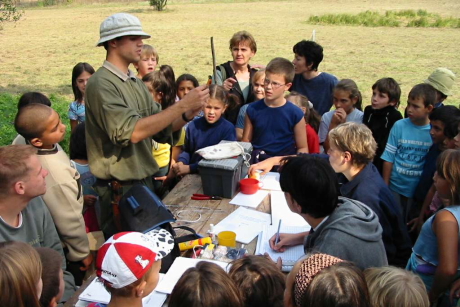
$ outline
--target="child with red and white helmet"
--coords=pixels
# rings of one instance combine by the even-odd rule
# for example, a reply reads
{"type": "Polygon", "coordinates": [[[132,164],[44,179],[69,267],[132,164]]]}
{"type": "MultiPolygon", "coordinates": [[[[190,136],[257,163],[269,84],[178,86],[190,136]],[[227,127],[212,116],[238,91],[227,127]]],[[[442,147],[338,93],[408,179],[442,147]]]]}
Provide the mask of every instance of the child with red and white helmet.
{"type": "MultiPolygon", "coordinates": [[[[163,229],[150,231],[148,235],[137,232],[125,232],[119,233],[109,238],[99,250],[96,265],[97,275],[111,295],[111,299],[107,307],[123,306],[138,307],[142,306],[142,299],[151,293],[157,285],[159,280],[159,273],[161,266],[161,259],[168,255],[173,248],[174,244],[173,238],[169,232],[163,229]]],[[[106,305],[98,303],[89,305],[89,307],[105,307],[106,305]]]]}

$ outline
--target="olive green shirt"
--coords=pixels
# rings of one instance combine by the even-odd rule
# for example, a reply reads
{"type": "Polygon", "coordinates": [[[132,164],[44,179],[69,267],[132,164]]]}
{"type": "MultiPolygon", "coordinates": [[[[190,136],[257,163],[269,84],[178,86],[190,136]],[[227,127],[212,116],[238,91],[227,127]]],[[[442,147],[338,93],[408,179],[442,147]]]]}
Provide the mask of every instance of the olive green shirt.
{"type": "MultiPolygon", "coordinates": [[[[152,139],[148,138],[134,144],[130,140],[136,124],[138,120],[160,112],[162,107],[154,101],[145,84],[130,71],[126,74],[106,60],[102,67],[89,79],[86,89],[85,97],[86,117],[86,137],[88,157],[90,170],[97,178],[106,180],[115,179],[122,181],[143,179],[154,174],[159,169],[152,155],[152,139]]],[[[171,125],[152,137],[158,143],[173,143],[172,129],[171,125]]],[[[177,140],[180,134],[180,129],[174,135],[177,140]]]]}

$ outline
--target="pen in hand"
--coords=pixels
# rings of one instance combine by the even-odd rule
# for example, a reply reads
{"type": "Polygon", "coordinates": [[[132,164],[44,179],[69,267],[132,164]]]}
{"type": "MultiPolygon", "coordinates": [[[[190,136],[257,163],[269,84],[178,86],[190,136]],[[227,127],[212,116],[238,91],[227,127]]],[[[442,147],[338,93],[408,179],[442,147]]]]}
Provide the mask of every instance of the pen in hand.
{"type": "Polygon", "coordinates": [[[282,221],[280,218],[277,232],[276,234],[275,243],[276,246],[279,242],[280,238],[280,231],[281,221],[282,221]]]}

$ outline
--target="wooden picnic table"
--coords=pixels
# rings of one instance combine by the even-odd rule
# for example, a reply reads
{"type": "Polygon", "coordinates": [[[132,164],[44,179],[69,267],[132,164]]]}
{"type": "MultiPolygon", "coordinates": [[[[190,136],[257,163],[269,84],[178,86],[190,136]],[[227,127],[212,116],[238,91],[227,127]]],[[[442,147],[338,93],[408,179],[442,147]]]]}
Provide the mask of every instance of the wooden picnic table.
{"type": "MultiPolygon", "coordinates": [[[[206,236],[211,224],[217,224],[239,207],[229,204],[230,199],[223,198],[222,200],[192,200],[191,196],[195,193],[203,194],[202,183],[199,175],[193,174],[185,176],[163,200],[170,210],[176,217],[178,221],[172,224],[174,226],[187,226],[193,229],[201,235],[206,236]],[[182,220],[194,221],[198,219],[196,222],[185,222],[182,220]]],[[[268,195],[257,208],[259,212],[271,213],[270,198],[268,195]]],[[[257,238],[245,246],[249,254],[254,254],[256,248],[257,238]]],[[[177,235],[187,234],[178,229],[177,235]]]]}
{"type": "MultiPolygon", "coordinates": [[[[191,174],[184,177],[163,200],[165,204],[176,217],[179,220],[175,223],[172,223],[173,226],[187,226],[193,229],[201,235],[206,236],[211,224],[217,224],[229,214],[239,207],[229,204],[230,199],[223,198],[222,200],[192,200],[191,196],[195,193],[203,194],[202,184],[200,176],[195,174],[191,174]],[[186,222],[181,220],[195,221],[199,220],[195,222],[186,222]]],[[[88,286],[95,277],[95,275],[91,275],[75,293],[70,300],[65,303],[64,307],[71,307],[76,305],[79,296],[88,286]]],[[[257,208],[259,212],[271,213],[270,198],[268,195],[257,208]]],[[[245,246],[249,254],[254,254],[257,242],[257,238],[245,246]]],[[[176,232],[178,236],[188,233],[179,229],[176,232]]]]}

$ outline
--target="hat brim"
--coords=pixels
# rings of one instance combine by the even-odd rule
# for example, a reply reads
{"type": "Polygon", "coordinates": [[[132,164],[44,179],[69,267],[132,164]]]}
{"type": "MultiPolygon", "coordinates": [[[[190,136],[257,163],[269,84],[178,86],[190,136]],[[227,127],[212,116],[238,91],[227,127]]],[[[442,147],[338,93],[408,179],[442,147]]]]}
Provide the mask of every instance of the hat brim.
{"type": "Polygon", "coordinates": [[[129,32],[124,32],[123,35],[117,34],[110,35],[100,39],[97,44],[96,47],[104,46],[103,45],[104,43],[111,40],[119,37],[128,36],[140,36],[143,38],[141,39],[146,39],[151,38],[151,35],[148,34],[142,31],[133,31],[129,32]]]}
{"type": "Polygon", "coordinates": [[[452,94],[451,90],[448,89],[444,87],[444,88],[438,84],[429,79],[427,79],[423,82],[430,85],[436,90],[440,92],[446,96],[451,96],[452,94]]]}

